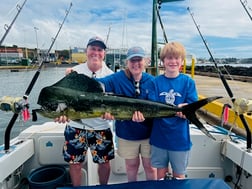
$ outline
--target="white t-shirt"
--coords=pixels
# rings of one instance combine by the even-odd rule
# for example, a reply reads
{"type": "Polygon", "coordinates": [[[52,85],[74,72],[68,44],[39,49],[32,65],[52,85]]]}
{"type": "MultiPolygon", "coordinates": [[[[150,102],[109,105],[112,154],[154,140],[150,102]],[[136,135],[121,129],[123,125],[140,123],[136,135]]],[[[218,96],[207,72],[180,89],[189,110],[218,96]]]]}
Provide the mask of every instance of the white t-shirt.
{"type": "MultiPolygon", "coordinates": [[[[100,118],[89,118],[87,119],[83,119],[79,122],[74,121],[70,121],[69,124],[71,126],[77,128],[91,130],[102,130],[107,129],[112,127],[113,121],[105,120],[104,120],[100,118]]],[[[73,67],[72,69],[78,73],[88,75],[86,76],[92,77],[93,72],[88,68],[87,63],[83,63],[73,67]]],[[[97,78],[101,78],[111,74],[113,73],[113,71],[109,69],[105,63],[104,61],[102,64],[102,68],[96,72],[95,71],[96,75],[97,78]]]]}

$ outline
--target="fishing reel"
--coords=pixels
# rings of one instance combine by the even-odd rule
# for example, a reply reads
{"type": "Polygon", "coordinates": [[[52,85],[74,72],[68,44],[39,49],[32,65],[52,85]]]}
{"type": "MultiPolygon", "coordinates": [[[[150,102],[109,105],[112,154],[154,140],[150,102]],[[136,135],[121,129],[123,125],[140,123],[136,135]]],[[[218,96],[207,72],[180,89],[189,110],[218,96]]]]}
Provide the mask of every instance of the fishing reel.
{"type": "Polygon", "coordinates": [[[5,96],[0,99],[0,110],[5,111],[11,111],[16,114],[18,114],[22,113],[22,114],[24,121],[26,121],[30,118],[28,110],[29,109],[29,105],[25,99],[21,97],[15,97],[5,96]]]}
{"type": "Polygon", "coordinates": [[[236,113],[240,114],[247,113],[251,114],[252,112],[252,100],[250,100],[243,98],[236,98],[233,105],[233,109],[236,113]]]}
{"type": "Polygon", "coordinates": [[[25,103],[23,98],[19,97],[15,97],[5,96],[0,99],[0,109],[3,111],[11,111],[15,113],[19,113],[25,108],[29,108],[29,105],[25,103]]]}

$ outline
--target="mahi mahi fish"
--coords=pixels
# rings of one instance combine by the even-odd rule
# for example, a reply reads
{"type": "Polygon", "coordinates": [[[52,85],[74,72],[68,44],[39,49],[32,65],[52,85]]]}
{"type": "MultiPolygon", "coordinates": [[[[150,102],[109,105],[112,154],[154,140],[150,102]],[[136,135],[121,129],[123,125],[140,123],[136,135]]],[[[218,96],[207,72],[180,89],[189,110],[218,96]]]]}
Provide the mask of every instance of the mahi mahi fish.
{"type": "Polygon", "coordinates": [[[215,139],[203,125],[196,116],[196,110],[214,100],[221,98],[220,96],[215,96],[207,98],[194,102],[182,107],[141,99],[137,99],[108,93],[105,93],[101,83],[83,74],[79,74],[76,72],[72,72],[51,86],[46,87],[41,90],[38,100],[38,103],[42,108],[34,110],[43,116],[53,119],[62,115],[66,116],[72,120],[77,120],[87,118],[101,117],[105,112],[109,112],[114,116],[116,120],[131,120],[134,112],[138,111],[142,112],[145,118],[158,118],[171,117],[175,116],[177,112],[182,112],[190,122],[194,124],[205,134],[210,138],[215,139]]]}

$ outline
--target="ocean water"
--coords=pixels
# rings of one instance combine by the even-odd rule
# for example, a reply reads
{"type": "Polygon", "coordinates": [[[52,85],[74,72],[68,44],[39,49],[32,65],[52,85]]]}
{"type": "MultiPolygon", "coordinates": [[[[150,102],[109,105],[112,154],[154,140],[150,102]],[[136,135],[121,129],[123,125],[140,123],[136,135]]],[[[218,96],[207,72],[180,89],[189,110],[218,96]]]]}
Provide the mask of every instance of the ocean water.
{"type": "MultiPolygon", "coordinates": [[[[21,70],[18,72],[12,72],[9,70],[0,70],[0,99],[4,96],[19,97],[23,96],[37,70],[21,70]]],[[[32,109],[39,108],[39,106],[37,103],[38,96],[40,92],[43,87],[52,85],[59,80],[64,77],[66,68],[55,67],[51,68],[46,68],[41,70],[38,78],[28,98],[28,102],[30,106],[29,111],[31,114],[32,109]]],[[[46,121],[53,121],[43,117],[38,114],[38,121],[32,123],[31,119],[25,122],[22,120],[22,116],[19,116],[14,125],[11,131],[11,138],[15,137],[22,131],[32,125],[36,124],[40,124],[46,121]]],[[[9,123],[13,115],[13,112],[6,112],[0,110],[0,145],[4,143],[5,130],[9,123]]]]}

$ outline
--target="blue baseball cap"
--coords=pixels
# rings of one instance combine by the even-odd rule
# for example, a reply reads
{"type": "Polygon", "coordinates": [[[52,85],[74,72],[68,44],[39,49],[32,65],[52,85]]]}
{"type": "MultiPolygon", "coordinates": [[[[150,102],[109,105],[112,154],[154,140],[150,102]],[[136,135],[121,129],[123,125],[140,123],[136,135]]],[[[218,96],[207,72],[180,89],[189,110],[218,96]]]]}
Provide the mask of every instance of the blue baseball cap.
{"type": "Polygon", "coordinates": [[[145,57],[145,52],[143,48],[139,47],[135,46],[137,47],[132,47],[128,49],[127,56],[126,60],[127,59],[128,60],[134,57],[145,57]]]}
{"type": "Polygon", "coordinates": [[[106,49],[106,46],[103,40],[101,40],[103,39],[97,36],[90,38],[87,44],[87,46],[91,45],[95,45],[95,44],[99,46],[104,49],[106,49]]]}

